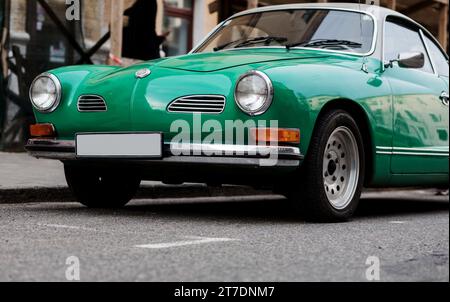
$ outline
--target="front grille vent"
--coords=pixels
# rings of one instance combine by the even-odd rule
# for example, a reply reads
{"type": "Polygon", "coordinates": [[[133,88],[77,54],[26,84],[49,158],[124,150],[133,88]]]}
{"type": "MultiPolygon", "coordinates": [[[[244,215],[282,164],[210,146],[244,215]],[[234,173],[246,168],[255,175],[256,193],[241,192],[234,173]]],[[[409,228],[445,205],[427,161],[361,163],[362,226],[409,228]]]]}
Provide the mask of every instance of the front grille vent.
{"type": "Polygon", "coordinates": [[[191,96],[187,96],[177,99],[170,104],[167,109],[169,112],[178,113],[198,113],[215,114],[219,114],[223,112],[225,108],[226,103],[226,99],[224,96],[214,95],[195,95],[191,96]]]}
{"type": "Polygon", "coordinates": [[[93,95],[83,95],[79,97],[77,107],[78,105],[78,111],[81,112],[100,112],[107,111],[107,106],[105,101],[101,96],[93,95]]]}

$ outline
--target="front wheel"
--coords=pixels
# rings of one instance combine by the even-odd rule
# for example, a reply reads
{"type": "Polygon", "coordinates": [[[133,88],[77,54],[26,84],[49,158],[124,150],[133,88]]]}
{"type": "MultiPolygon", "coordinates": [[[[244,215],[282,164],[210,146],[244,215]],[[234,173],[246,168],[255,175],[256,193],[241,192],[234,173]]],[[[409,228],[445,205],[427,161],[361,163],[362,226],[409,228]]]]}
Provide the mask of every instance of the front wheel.
{"type": "Polygon", "coordinates": [[[74,165],[65,165],[65,174],[68,185],[78,202],[90,208],[119,208],[125,206],[135,195],[140,185],[140,179],[130,175],[124,171],[102,171],[74,165]]]}
{"type": "Polygon", "coordinates": [[[355,211],[358,205],[364,181],[365,167],[365,156],[362,136],[355,121],[346,111],[337,110],[325,114],[319,121],[300,175],[301,183],[298,190],[288,195],[294,203],[295,208],[299,209],[309,220],[318,221],[344,221],[349,219],[355,211]]]}

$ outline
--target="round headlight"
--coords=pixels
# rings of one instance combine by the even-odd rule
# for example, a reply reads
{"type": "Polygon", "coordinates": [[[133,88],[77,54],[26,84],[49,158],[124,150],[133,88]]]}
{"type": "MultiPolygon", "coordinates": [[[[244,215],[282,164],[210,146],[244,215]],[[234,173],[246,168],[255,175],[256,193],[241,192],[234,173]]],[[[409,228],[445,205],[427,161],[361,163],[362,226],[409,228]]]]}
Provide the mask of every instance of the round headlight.
{"type": "Polygon", "coordinates": [[[265,113],[272,103],[273,95],[273,89],[272,82],[266,74],[258,71],[251,71],[240,78],[236,86],[235,95],[235,100],[239,108],[246,113],[253,116],[265,113]]]}
{"type": "Polygon", "coordinates": [[[58,79],[54,75],[45,73],[39,76],[34,80],[31,86],[30,91],[30,98],[33,105],[38,111],[43,112],[51,112],[55,110],[59,104],[61,97],[61,85],[58,79]]]}

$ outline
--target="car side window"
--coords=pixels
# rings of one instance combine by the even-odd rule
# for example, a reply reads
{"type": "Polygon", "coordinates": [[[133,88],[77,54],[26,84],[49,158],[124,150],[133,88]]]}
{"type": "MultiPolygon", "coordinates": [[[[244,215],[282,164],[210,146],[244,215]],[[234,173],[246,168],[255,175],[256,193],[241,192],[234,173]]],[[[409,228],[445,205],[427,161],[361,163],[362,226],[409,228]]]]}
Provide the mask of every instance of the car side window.
{"type": "Polygon", "coordinates": [[[397,59],[400,53],[405,53],[420,52],[425,55],[425,64],[422,68],[418,69],[426,72],[433,73],[432,65],[429,59],[424,45],[418,30],[414,30],[399,24],[391,21],[387,21],[385,27],[386,25],[385,34],[385,57],[386,61],[394,60],[397,59]]]}
{"type": "Polygon", "coordinates": [[[448,61],[446,57],[441,50],[436,44],[436,43],[426,36],[425,37],[425,42],[429,50],[430,54],[431,57],[436,69],[437,69],[437,73],[441,76],[449,77],[449,65],[448,61]]]}

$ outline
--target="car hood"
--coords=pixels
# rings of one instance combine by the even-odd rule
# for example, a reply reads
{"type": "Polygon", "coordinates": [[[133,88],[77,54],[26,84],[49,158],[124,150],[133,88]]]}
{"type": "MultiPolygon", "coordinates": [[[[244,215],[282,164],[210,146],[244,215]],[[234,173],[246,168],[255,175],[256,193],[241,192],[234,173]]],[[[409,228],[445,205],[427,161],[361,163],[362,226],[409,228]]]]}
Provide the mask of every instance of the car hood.
{"type": "Polygon", "coordinates": [[[164,68],[176,69],[195,72],[211,72],[246,65],[259,63],[272,62],[286,60],[295,60],[313,58],[324,57],[328,55],[321,53],[314,53],[310,51],[300,52],[298,51],[292,52],[285,50],[276,49],[276,50],[265,49],[263,50],[248,50],[224,51],[213,53],[190,54],[188,55],[170,58],[166,59],[154,65],[164,68]]]}

